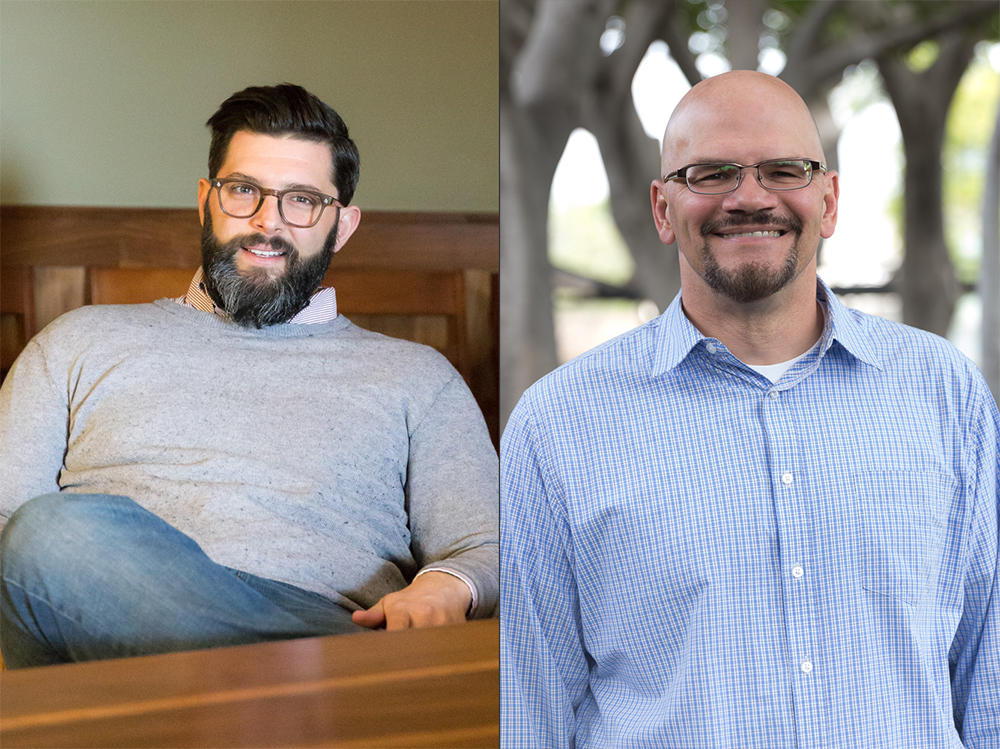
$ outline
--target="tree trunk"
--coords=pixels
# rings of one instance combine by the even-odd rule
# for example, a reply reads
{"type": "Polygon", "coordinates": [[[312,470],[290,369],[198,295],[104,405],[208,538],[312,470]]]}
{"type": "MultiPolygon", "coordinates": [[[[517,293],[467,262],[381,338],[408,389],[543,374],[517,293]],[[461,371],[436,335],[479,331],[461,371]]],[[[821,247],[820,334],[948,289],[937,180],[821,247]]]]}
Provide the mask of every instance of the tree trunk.
{"type": "Polygon", "coordinates": [[[544,165],[529,156],[538,150],[537,140],[528,125],[521,121],[521,113],[501,95],[500,124],[500,145],[504,156],[501,162],[500,207],[500,264],[501,274],[500,297],[500,360],[501,380],[500,403],[501,430],[521,393],[536,380],[557,365],[551,290],[551,270],[547,257],[547,195],[540,199],[538,185],[551,185],[551,174],[546,182],[544,165]]]}
{"type": "MultiPolygon", "coordinates": [[[[596,65],[599,37],[614,5],[610,0],[565,3],[554,0],[542,0],[536,4],[528,33],[519,50],[501,49],[501,71],[510,71],[500,84],[501,204],[501,360],[500,418],[501,430],[524,389],[557,365],[552,306],[551,268],[547,256],[548,207],[552,180],[570,133],[579,123],[581,94],[596,65]]],[[[517,25],[524,22],[525,5],[513,5],[509,14],[501,13],[501,43],[515,45],[519,37],[517,25]]]]}
{"type": "Polygon", "coordinates": [[[913,73],[896,54],[880,55],[878,63],[899,121],[906,161],[904,184],[904,260],[896,280],[902,297],[903,321],[907,324],[946,336],[959,293],[959,287],[945,239],[942,194],[943,181],[941,159],[948,108],[958,84],[971,59],[976,37],[960,27],[938,36],[939,54],[933,65],[922,73],[913,73]]]}
{"type": "Polygon", "coordinates": [[[628,285],[640,297],[653,300],[661,310],[665,309],[680,287],[676,245],[663,246],[656,231],[648,198],[651,182],[661,177],[659,140],[647,135],[636,112],[630,84],[649,46],[675,11],[676,3],[662,0],[647,0],[631,4],[626,21],[625,45],[601,63],[583,101],[582,123],[597,139],[609,183],[612,215],[637,267],[628,285]]]}
{"type": "Polygon", "coordinates": [[[763,14],[771,5],[770,0],[740,0],[736,2],[730,2],[725,5],[727,16],[726,22],[727,34],[725,48],[732,70],[757,70],[759,64],[760,44],[760,31],[763,27],[763,14]]]}

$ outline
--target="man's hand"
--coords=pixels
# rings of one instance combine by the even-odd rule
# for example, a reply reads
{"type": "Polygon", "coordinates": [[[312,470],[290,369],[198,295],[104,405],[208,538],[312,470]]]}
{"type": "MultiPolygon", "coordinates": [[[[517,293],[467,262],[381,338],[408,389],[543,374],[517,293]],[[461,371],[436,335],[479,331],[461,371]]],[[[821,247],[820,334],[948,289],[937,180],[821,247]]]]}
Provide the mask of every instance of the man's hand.
{"type": "Polygon", "coordinates": [[[471,600],[471,593],[468,587],[461,579],[446,573],[432,571],[420,576],[403,590],[386,595],[367,611],[355,611],[352,616],[353,623],[372,629],[384,627],[388,630],[444,625],[463,622],[471,600]]]}

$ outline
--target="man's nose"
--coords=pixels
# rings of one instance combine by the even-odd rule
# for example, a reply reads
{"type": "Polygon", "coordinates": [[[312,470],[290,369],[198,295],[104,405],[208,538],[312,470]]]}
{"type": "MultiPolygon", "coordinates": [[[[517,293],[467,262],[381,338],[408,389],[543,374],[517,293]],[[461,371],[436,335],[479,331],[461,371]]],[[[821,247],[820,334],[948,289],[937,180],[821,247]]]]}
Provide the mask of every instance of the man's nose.
{"type": "Polygon", "coordinates": [[[281,217],[278,205],[278,200],[275,196],[269,195],[264,197],[263,203],[260,208],[250,219],[251,226],[268,235],[272,234],[283,227],[284,223],[281,217]]]}
{"type": "Polygon", "coordinates": [[[761,185],[757,177],[757,168],[743,170],[739,186],[733,191],[724,195],[723,206],[724,210],[752,213],[764,209],[777,207],[778,201],[778,196],[775,192],[767,190],[761,185]]]}

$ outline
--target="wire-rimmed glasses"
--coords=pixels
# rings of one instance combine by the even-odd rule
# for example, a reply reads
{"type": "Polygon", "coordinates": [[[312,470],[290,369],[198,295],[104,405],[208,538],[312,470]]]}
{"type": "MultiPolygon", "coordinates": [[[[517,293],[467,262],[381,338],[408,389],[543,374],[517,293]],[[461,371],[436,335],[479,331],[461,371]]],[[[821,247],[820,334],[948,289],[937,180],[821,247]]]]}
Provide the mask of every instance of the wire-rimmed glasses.
{"type": "Polygon", "coordinates": [[[774,191],[784,191],[801,189],[809,185],[816,170],[824,174],[827,170],[826,165],[819,161],[806,159],[781,159],[761,162],[753,165],[727,164],[694,164],[683,167],[665,176],[664,181],[683,180],[691,191],[698,194],[714,195],[727,193],[735,190],[740,186],[744,169],[755,169],[758,182],[763,188],[774,191]]]}

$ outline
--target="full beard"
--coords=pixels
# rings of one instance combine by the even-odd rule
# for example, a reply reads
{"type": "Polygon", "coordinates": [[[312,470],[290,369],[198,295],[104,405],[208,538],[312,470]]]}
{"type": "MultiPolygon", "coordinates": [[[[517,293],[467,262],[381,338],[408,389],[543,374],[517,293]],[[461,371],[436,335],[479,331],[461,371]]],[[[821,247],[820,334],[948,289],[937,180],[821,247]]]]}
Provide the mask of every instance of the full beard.
{"type": "Polygon", "coordinates": [[[339,225],[339,215],[319,254],[303,261],[294,245],[279,237],[268,238],[258,233],[237,236],[221,244],[214,234],[209,206],[205,205],[202,239],[202,252],[205,288],[215,304],[222,309],[240,326],[258,328],[286,323],[307,306],[312,296],[321,284],[334,253],[339,225]],[[242,272],[237,268],[235,258],[244,246],[264,246],[285,253],[285,265],[282,273],[274,278],[265,267],[242,272]]]}
{"type": "Polygon", "coordinates": [[[777,268],[754,262],[748,262],[731,271],[722,268],[706,240],[701,249],[702,259],[702,275],[707,284],[715,291],[739,303],[752,303],[768,298],[786,286],[797,274],[799,255],[798,243],[802,230],[801,222],[794,218],[780,218],[764,212],[740,217],[733,216],[718,222],[709,222],[701,228],[702,236],[706,237],[723,229],[742,226],[763,225],[780,226],[796,236],[783,263],[777,268]]]}

